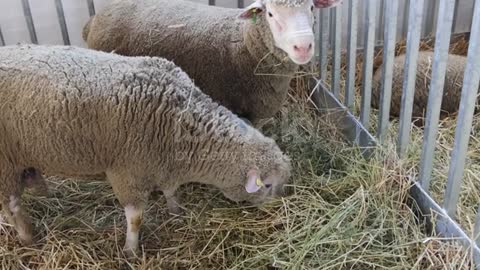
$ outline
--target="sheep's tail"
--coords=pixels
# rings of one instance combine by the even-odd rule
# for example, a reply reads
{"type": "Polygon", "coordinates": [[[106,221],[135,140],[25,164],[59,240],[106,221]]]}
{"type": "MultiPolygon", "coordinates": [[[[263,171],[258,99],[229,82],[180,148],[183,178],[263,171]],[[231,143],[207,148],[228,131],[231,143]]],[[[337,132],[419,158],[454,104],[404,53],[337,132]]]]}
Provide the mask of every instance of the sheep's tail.
{"type": "Polygon", "coordinates": [[[87,42],[88,36],[90,31],[90,27],[93,19],[95,16],[92,16],[85,25],[82,32],[82,36],[84,41],[87,42]]]}

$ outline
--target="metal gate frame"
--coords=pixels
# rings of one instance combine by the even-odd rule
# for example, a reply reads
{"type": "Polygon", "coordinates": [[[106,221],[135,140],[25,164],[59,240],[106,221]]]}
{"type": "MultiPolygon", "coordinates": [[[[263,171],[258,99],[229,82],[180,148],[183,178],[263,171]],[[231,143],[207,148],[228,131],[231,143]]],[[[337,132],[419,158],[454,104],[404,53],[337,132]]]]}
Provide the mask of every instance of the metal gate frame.
{"type": "MultiPolygon", "coordinates": [[[[462,183],[468,144],[471,131],[476,99],[480,80],[480,0],[476,0],[464,79],[453,150],[451,156],[447,185],[443,204],[439,204],[430,196],[430,183],[433,166],[433,162],[447,63],[447,59],[455,11],[459,3],[454,0],[440,0],[438,5],[436,26],[433,64],[420,166],[419,179],[408,179],[412,182],[411,193],[428,224],[433,224],[433,213],[437,213],[434,231],[442,238],[459,240],[472,254],[476,269],[480,269],[480,206],[477,212],[473,239],[469,237],[460,225],[455,221],[460,189],[462,183]]],[[[312,100],[321,111],[336,114],[335,119],[340,119],[337,123],[347,140],[359,146],[367,158],[372,152],[372,145],[383,144],[388,129],[396,35],[399,0],[390,0],[383,2],[383,13],[384,35],[380,106],[378,129],[375,137],[369,133],[373,61],[374,57],[376,11],[378,0],[366,0],[364,28],[366,31],[364,41],[360,116],[358,120],[349,110],[353,107],[354,97],[355,65],[357,32],[358,0],[348,0],[349,9],[348,17],[347,72],[345,92],[345,104],[339,100],[340,48],[339,38],[341,30],[339,24],[342,10],[338,7],[330,10],[322,10],[317,14],[320,55],[318,63],[320,76],[312,80],[315,86],[313,90],[312,100]],[[328,52],[329,33],[332,28],[332,65],[331,88],[327,87],[321,78],[325,78],[328,52]],[[328,28],[329,16],[332,16],[333,27],[328,28]]],[[[409,3],[406,59],[401,106],[400,123],[397,145],[397,153],[400,158],[404,158],[410,138],[410,131],[417,64],[424,10],[424,0],[416,0],[409,3]]]]}

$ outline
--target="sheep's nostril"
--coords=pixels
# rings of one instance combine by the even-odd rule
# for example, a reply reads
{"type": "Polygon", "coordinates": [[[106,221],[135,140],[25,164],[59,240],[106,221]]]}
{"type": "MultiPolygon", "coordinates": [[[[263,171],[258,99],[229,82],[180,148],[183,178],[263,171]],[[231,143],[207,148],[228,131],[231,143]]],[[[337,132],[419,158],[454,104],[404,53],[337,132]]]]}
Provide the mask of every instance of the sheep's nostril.
{"type": "Polygon", "coordinates": [[[293,48],[296,53],[306,54],[309,53],[312,49],[313,48],[313,44],[311,43],[310,42],[307,46],[306,44],[301,46],[295,45],[294,44],[293,48]]]}

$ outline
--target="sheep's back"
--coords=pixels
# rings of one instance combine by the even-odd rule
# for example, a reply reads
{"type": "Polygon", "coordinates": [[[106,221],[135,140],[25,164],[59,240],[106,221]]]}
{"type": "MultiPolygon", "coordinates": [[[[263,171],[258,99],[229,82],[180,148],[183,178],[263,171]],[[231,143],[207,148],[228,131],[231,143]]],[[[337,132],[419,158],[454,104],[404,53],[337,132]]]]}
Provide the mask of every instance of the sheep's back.
{"type": "MultiPolygon", "coordinates": [[[[119,54],[130,56],[157,56],[166,58],[182,68],[202,91],[237,114],[251,119],[271,117],[286,98],[289,82],[294,71],[292,67],[291,73],[272,76],[267,74],[276,74],[272,69],[268,71],[258,70],[259,60],[250,54],[245,44],[244,30],[247,26],[244,22],[236,19],[241,10],[208,6],[187,1],[153,0],[119,0],[113,2],[102,11],[98,13],[86,27],[90,28],[87,40],[89,48],[104,51],[114,51],[119,54]],[[265,72],[266,76],[256,75],[265,72]]],[[[266,53],[261,58],[267,55],[269,50],[260,37],[254,41],[266,53]]]]}
{"type": "MultiPolygon", "coordinates": [[[[184,61],[190,54],[202,55],[206,58],[219,59],[220,54],[222,59],[229,53],[227,48],[229,43],[240,41],[244,37],[240,37],[240,24],[233,22],[239,10],[208,6],[188,1],[152,0],[118,0],[112,2],[102,11],[93,17],[92,22],[87,25],[89,34],[87,38],[87,42],[90,48],[105,51],[114,51],[120,54],[130,56],[161,56],[174,61],[178,65],[183,66],[177,61],[184,61]]],[[[190,65],[195,66],[194,59],[190,65]]]]}
{"type": "MultiPolygon", "coordinates": [[[[0,143],[23,163],[49,171],[55,163],[54,173],[65,174],[98,174],[114,163],[129,163],[121,158],[140,163],[155,164],[163,155],[167,156],[175,152],[176,135],[200,136],[205,135],[231,137],[239,130],[234,124],[239,119],[224,108],[212,102],[195,87],[186,74],[172,63],[158,58],[130,58],[78,48],[48,48],[41,46],[27,47],[5,47],[0,50],[0,112],[0,126],[3,130],[0,143]]],[[[192,147],[184,144],[184,148],[192,147]]]]}
{"type": "MultiPolygon", "coordinates": [[[[442,116],[457,112],[459,108],[462,88],[463,78],[467,58],[463,56],[450,54],[448,58],[444,89],[442,101],[442,116]]],[[[421,118],[425,116],[428,102],[428,98],[431,81],[433,60],[434,54],[428,51],[420,51],[418,57],[414,99],[412,116],[421,118]]],[[[403,90],[405,55],[399,55],[394,60],[391,107],[390,116],[399,116],[401,108],[401,101],[403,90]]],[[[372,106],[379,108],[380,97],[381,93],[381,86],[382,68],[378,68],[373,77],[372,106]]]]}

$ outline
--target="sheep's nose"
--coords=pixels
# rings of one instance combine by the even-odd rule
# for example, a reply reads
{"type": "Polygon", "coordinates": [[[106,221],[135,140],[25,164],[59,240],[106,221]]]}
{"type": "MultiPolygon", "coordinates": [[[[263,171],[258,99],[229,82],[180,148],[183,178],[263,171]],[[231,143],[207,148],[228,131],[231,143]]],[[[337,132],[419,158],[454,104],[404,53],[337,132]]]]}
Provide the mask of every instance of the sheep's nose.
{"type": "Polygon", "coordinates": [[[313,47],[312,43],[308,43],[310,44],[294,45],[293,47],[295,52],[299,54],[304,55],[308,54],[312,49],[313,47]]]}

